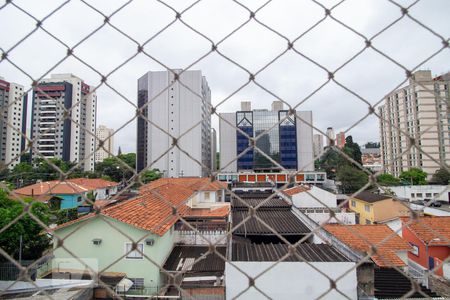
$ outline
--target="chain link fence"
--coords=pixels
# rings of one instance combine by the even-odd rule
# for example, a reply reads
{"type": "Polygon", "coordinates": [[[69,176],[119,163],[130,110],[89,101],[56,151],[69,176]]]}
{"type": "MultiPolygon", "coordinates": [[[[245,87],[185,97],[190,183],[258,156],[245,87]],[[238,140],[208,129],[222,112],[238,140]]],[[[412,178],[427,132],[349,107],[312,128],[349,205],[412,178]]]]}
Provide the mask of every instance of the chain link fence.
{"type": "MultiPolygon", "coordinates": [[[[52,100],[51,95],[39,86],[39,82],[68,60],[96,74],[101,79],[89,92],[93,93],[102,88],[106,88],[118,98],[128,103],[134,115],[124,122],[110,137],[115,136],[139,118],[162,131],[172,139],[172,145],[156,160],[148,163],[146,169],[138,172],[124,160],[117,158],[122,168],[131,174],[126,180],[125,187],[111,199],[117,199],[129,190],[143,185],[142,176],[146,170],[151,170],[156,161],[173,149],[177,149],[206,170],[209,178],[214,181],[226,166],[222,166],[217,170],[192,156],[189,149],[183,149],[178,141],[203,123],[203,119],[179,135],[174,135],[150,120],[144,110],[160,95],[178,83],[193,94],[201,101],[203,97],[182,81],[182,75],[213,55],[219,57],[248,78],[220,99],[215,99],[204,119],[219,118],[249,140],[248,148],[235,157],[234,163],[248,151],[255,151],[289,176],[289,181],[253,206],[240,194],[228,187],[227,192],[234,201],[247,208],[246,215],[239,223],[232,223],[220,238],[213,241],[206,234],[207,230],[201,230],[186,219],[183,210],[187,200],[177,203],[170,201],[162,194],[154,190],[144,191],[171,209],[173,214],[161,220],[154,230],[158,230],[175,217],[179,226],[196,233],[196,238],[205,240],[208,251],[191,262],[191,267],[203,261],[207,256],[214,255],[233,267],[248,280],[248,285],[232,297],[238,299],[250,290],[258,292],[259,297],[272,299],[271,292],[263,285],[258,284],[265,275],[290,258],[303,262],[328,281],[329,285],[315,299],[329,297],[331,291],[337,297],[353,299],[355,295],[348,295],[339,289],[339,282],[362,265],[371,262],[371,257],[398,235],[394,232],[376,244],[351,226],[347,226],[348,234],[360,239],[370,246],[364,256],[355,258],[356,264],[333,277],[303,256],[296,247],[312,239],[316,235],[324,236],[323,225],[329,222],[345,225],[335,215],[335,210],[307,190],[308,194],[330,212],[326,220],[295,242],[289,240],[257,213],[271,201],[280,197],[284,198],[283,190],[294,185],[296,176],[302,174],[304,170],[288,170],[262,149],[258,148],[258,140],[288,118],[295,118],[311,127],[314,131],[327,137],[326,132],[296,114],[308,102],[314,101],[314,96],[329,85],[334,84],[352,95],[354,100],[366,107],[366,113],[344,131],[348,135],[365,121],[382,119],[409,141],[408,147],[393,161],[402,159],[402,155],[414,149],[449,172],[448,166],[425,151],[418,142],[418,138],[379,114],[378,107],[384,102],[384,97],[376,100],[367,98],[358,90],[340,80],[340,75],[346,72],[345,67],[358,59],[367,51],[373,51],[404,72],[404,80],[398,83],[391,91],[395,91],[410,80],[432,95],[446,108],[449,100],[448,92],[444,95],[415,80],[413,74],[438,55],[449,52],[449,38],[440,33],[441,28],[431,28],[410,13],[417,6],[434,5],[429,1],[415,1],[405,4],[401,1],[385,1],[398,15],[370,36],[347,24],[348,20],[339,18],[336,10],[350,1],[343,0],[331,5],[325,1],[307,1],[309,5],[322,12],[322,16],[294,37],[268,24],[259,16],[263,13],[271,14],[272,0],[256,4],[237,0],[229,2],[248,17],[241,23],[228,28],[221,38],[212,38],[190,23],[189,13],[208,0],[194,1],[179,9],[179,3],[155,1],[166,8],[168,23],[145,38],[135,38],[134,33],[123,29],[114,22],[117,15],[135,5],[141,5],[133,0],[123,2],[116,8],[101,9],[90,1],[63,1],[50,10],[42,6],[39,18],[21,1],[6,0],[0,7],[0,14],[12,10],[19,12],[23,18],[35,23],[35,28],[24,34],[14,38],[15,42],[7,47],[0,44],[1,55],[0,66],[6,64],[29,79],[32,84],[24,93],[38,92],[52,100]],[[256,86],[288,107],[288,113],[277,124],[253,137],[219,115],[225,104],[230,102],[249,85],[256,86]],[[255,275],[249,274],[231,259],[229,254],[218,251],[219,245],[229,245],[236,230],[255,220],[288,248],[286,252],[255,275]],[[266,86],[259,78],[267,72],[271,72],[270,67],[287,54],[300,57],[322,71],[327,76],[312,92],[294,103],[279,95],[281,89],[266,86]],[[145,105],[138,107],[135,99],[127,96],[115,86],[113,76],[137,57],[144,57],[163,69],[173,73],[174,81],[152,98],[147,99],[145,105]],[[321,32],[320,26],[329,21],[334,26],[360,38],[359,50],[343,62],[332,68],[305,52],[302,42],[310,32],[321,32]],[[253,69],[246,67],[247,63],[227,54],[224,50],[226,44],[240,31],[256,24],[270,32],[277,40],[281,39],[286,46],[271,59],[263,62],[259,68],[253,69]],[[398,23],[408,19],[411,33],[419,29],[434,37],[437,42],[429,47],[431,54],[424,58],[417,59],[414,66],[407,66],[377,46],[377,38],[384,35],[398,23]],[[168,62],[158,58],[149,46],[166,32],[181,29],[194,34],[209,46],[209,50],[203,52],[178,71],[173,70],[168,62]],[[120,37],[120,41],[133,45],[135,51],[127,55],[111,55],[112,68],[106,72],[95,63],[82,57],[79,50],[82,46],[95,40],[96,33],[106,28],[120,37]],[[66,43],[64,38],[47,29],[46,24],[59,14],[70,14],[64,8],[74,2],[82,6],[99,25],[93,28],[75,43],[66,43]],[[21,45],[34,36],[43,33],[52,40],[52,45],[66,52],[61,59],[44,59],[45,71],[38,74],[19,59],[14,59],[14,54],[21,45]]],[[[136,252],[158,269],[166,279],[162,286],[146,287],[138,290],[145,296],[174,289],[182,299],[222,299],[220,295],[193,295],[188,288],[182,287],[180,279],[185,270],[175,272],[168,270],[151,255],[138,246],[154,235],[150,232],[137,238],[125,231],[121,225],[102,214],[104,208],[97,207],[84,222],[80,222],[72,232],[63,237],[56,233],[32,206],[31,202],[14,192],[10,186],[2,181],[1,188],[6,191],[9,197],[22,204],[22,211],[0,229],[0,235],[7,236],[23,218],[28,218],[37,223],[44,233],[53,237],[53,251],[45,251],[42,257],[31,263],[24,264],[12,254],[0,248],[0,254],[10,268],[12,263],[21,275],[0,290],[0,298],[8,296],[8,291],[19,282],[26,281],[44,297],[55,299],[51,292],[37,285],[31,276],[34,270],[51,259],[54,251],[62,249],[87,271],[99,286],[118,299],[130,297],[124,291],[113,289],[103,275],[113,266],[136,252]],[[130,246],[122,256],[113,258],[102,268],[97,269],[76,254],[80,250],[66,246],[65,241],[71,236],[82,233],[90,223],[100,219],[109,229],[130,241],[130,246]]],[[[66,170],[33,148],[42,135],[51,132],[52,127],[30,138],[9,121],[5,125],[26,139],[26,145],[17,158],[32,151],[34,157],[38,157],[51,166],[59,175],[59,179],[64,182],[87,161],[95,155],[95,150],[66,170]]],[[[328,153],[336,153],[366,174],[368,179],[366,183],[349,197],[375,187],[389,192],[376,181],[382,170],[375,173],[367,169],[340,148],[333,145],[324,149],[311,163],[328,153]]],[[[103,150],[114,156],[110,149],[105,148],[105,140],[98,139],[93,131],[71,117],[82,104],[80,100],[69,108],[57,103],[64,117],[57,120],[54,126],[62,125],[66,119],[72,121],[90,138],[96,139],[96,150],[103,150]]],[[[409,271],[395,266],[390,266],[410,279],[412,289],[400,298],[407,298],[416,293],[428,298],[409,271]]],[[[417,212],[405,204],[405,209],[409,210],[410,218],[403,223],[404,227],[420,220],[417,212]]],[[[425,273],[424,277],[432,276],[444,264],[449,264],[449,257],[425,273]]],[[[448,239],[427,225],[421,225],[448,244],[448,239]]],[[[386,266],[392,262],[389,258],[377,255],[386,266]]],[[[16,103],[19,99],[2,107],[2,113],[16,103]]],[[[93,199],[84,196],[83,202],[95,205],[93,199]]],[[[425,133],[436,124],[421,129],[420,135],[425,133]]],[[[7,162],[1,167],[6,170],[14,161],[7,162]]],[[[349,204],[347,199],[337,207],[342,208],[349,204]]],[[[110,50],[105,49],[100,55],[108,55],[110,50]]],[[[98,106],[98,113],[102,115],[102,107],[98,106]]],[[[34,48],[26,51],[32,56],[34,48]]],[[[83,16],[79,17],[79,24],[83,23],[83,16]]],[[[19,20],[13,26],[21,27],[19,20]]],[[[170,41],[176,48],[176,41],[170,41]]],[[[142,200],[142,206],[148,205],[142,200]]]]}

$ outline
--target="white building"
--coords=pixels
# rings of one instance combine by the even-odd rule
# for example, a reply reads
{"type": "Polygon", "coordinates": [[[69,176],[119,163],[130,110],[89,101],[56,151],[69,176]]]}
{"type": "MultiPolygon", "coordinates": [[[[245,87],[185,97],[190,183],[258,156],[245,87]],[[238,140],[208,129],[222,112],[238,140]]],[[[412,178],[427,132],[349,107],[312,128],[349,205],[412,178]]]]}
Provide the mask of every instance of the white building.
{"type": "Polygon", "coordinates": [[[450,202],[450,189],[448,185],[410,185],[406,186],[386,186],[385,188],[395,193],[396,196],[400,198],[409,199],[409,201],[425,200],[425,199],[429,200],[433,199],[434,200],[438,200],[447,202],[450,202]]]}
{"type": "Polygon", "coordinates": [[[216,158],[217,152],[217,137],[216,130],[213,128],[211,128],[211,171],[216,171],[218,167],[217,162],[217,156],[216,158]]]}
{"type": "MultiPolygon", "coordinates": [[[[266,109],[255,109],[251,111],[241,111],[230,113],[221,113],[219,122],[220,158],[222,172],[259,171],[278,171],[282,169],[289,170],[314,171],[312,116],[312,111],[298,111],[292,117],[287,110],[270,111],[266,109]],[[251,147],[247,136],[256,139],[255,144],[258,149],[251,147]],[[273,163],[267,156],[278,163],[273,163]]],[[[275,101],[274,108],[280,108],[279,101],[275,101]]],[[[248,107],[248,104],[242,105],[248,107]]]]}
{"type": "Polygon", "coordinates": [[[314,134],[313,137],[313,142],[314,156],[315,158],[322,153],[323,149],[324,149],[323,136],[322,134],[314,134]]]}
{"type": "Polygon", "coordinates": [[[24,88],[23,86],[5,81],[1,76],[0,78],[0,107],[2,111],[2,115],[0,117],[0,139],[1,143],[0,152],[0,162],[2,165],[6,165],[11,169],[20,162],[20,154],[26,148],[24,136],[26,132],[27,106],[27,94],[24,93],[24,88]]]}
{"type": "Polygon", "coordinates": [[[137,170],[140,171],[146,168],[159,169],[166,177],[207,176],[211,167],[211,118],[210,114],[211,100],[211,93],[206,79],[201,72],[196,70],[192,71],[173,70],[173,71],[164,71],[148,72],[138,80],[138,107],[142,109],[142,113],[146,118],[138,117],[137,134],[137,170]],[[175,80],[174,73],[179,74],[179,80],[175,80]]]}
{"type": "MultiPolygon", "coordinates": [[[[111,157],[114,150],[114,129],[109,128],[103,125],[99,125],[99,126],[96,131],[96,135],[99,140],[103,141],[103,147],[101,147],[96,151],[95,156],[95,161],[97,162],[101,162],[106,158],[111,157]]],[[[99,144],[99,141],[96,143],[99,144]]]]}
{"type": "Polygon", "coordinates": [[[449,165],[450,161],[449,118],[448,111],[450,73],[433,78],[430,71],[421,70],[414,73],[408,85],[389,94],[384,101],[384,105],[379,108],[380,119],[381,153],[384,171],[390,173],[395,176],[399,176],[401,172],[413,167],[419,168],[431,175],[444,164],[449,165]],[[413,142],[431,157],[423,154],[415,147],[407,151],[413,142]],[[407,138],[406,133],[414,139],[407,138]]]}
{"type": "Polygon", "coordinates": [[[94,169],[95,158],[93,154],[95,150],[95,139],[97,99],[92,87],[83,82],[83,80],[71,74],[54,74],[49,78],[39,81],[39,85],[34,88],[33,98],[32,121],[32,138],[37,140],[33,143],[33,151],[32,156],[35,157],[39,154],[48,158],[57,158],[67,161],[79,163],[81,168],[87,171],[94,169]]]}

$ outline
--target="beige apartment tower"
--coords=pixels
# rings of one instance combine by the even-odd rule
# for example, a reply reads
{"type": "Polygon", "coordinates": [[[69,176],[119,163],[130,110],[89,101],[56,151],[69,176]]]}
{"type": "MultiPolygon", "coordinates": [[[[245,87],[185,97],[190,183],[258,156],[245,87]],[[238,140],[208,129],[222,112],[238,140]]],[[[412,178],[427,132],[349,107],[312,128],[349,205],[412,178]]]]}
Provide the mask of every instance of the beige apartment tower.
{"type": "Polygon", "coordinates": [[[402,172],[414,167],[419,168],[428,173],[429,177],[444,164],[449,165],[450,160],[449,127],[449,91],[450,73],[433,78],[430,71],[421,70],[414,73],[408,85],[391,93],[385,98],[384,103],[379,109],[380,119],[380,129],[381,153],[384,171],[398,177],[402,172]],[[421,152],[415,147],[410,147],[414,141],[427,155],[421,152]],[[407,135],[413,138],[412,141],[407,135]]]}
{"type": "Polygon", "coordinates": [[[101,162],[106,158],[111,157],[114,150],[114,129],[109,128],[103,125],[99,125],[99,126],[96,131],[96,136],[98,139],[97,144],[99,144],[100,140],[103,141],[103,148],[100,148],[96,151],[95,156],[95,161],[97,162],[101,162]]]}

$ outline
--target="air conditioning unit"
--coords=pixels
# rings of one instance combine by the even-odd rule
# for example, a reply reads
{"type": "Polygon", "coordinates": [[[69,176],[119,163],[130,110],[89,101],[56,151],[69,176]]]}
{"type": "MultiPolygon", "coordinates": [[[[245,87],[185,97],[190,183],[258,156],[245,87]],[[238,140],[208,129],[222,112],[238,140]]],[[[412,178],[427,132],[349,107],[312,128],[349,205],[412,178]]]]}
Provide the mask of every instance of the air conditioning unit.
{"type": "Polygon", "coordinates": [[[149,246],[153,246],[155,241],[154,240],[154,239],[149,238],[145,240],[146,245],[149,246]]]}
{"type": "Polygon", "coordinates": [[[96,238],[98,239],[93,239],[92,241],[94,245],[100,245],[102,241],[102,239],[96,238]]]}

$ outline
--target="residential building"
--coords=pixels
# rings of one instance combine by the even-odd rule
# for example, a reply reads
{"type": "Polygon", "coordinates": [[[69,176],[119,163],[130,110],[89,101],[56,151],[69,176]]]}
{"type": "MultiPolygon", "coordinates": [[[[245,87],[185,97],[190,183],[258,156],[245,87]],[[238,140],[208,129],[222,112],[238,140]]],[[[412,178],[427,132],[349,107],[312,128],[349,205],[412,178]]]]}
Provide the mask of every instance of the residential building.
{"type": "Polygon", "coordinates": [[[97,143],[99,146],[98,150],[96,150],[95,155],[95,161],[98,162],[102,162],[105,158],[112,157],[114,152],[114,129],[109,128],[103,125],[99,125],[99,126],[96,130],[97,143]],[[102,141],[102,147],[100,147],[100,141],[102,141]]]}
{"type": "Polygon", "coordinates": [[[312,126],[312,111],[297,111],[294,115],[290,115],[288,110],[270,111],[264,109],[241,111],[231,113],[221,113],[219,122],[220,142],[220,159],[222,172],[261,171],[274,171],[291,170],[314,171],[313,141],[312,126]],[[250,145],[249,138],[255,139],[255,148],[250,145]]]}
{"type": "Polygon", "coordinates": [[[159,169],[167,177],[174,178],[188,176],[202,177],[210,174],[211,164],[211,93],[206,79],[199,70],[182,70],[178,69],[169,71],[150,71],[138,79],[138,106],[142,111],[142,117],[138,117],[137,132],[137,172],[146,168],[159,169]],[[176,81],[175,75],[180,76],[176,81]]]}
{"type": "Polygon", "coordinates": [[[380,151],[380,148],[362,148],[361,150],[362,156],[361,154],[361,159],[364,167],[374,172],[377,172],[382,171],[383,168],[382,163],[380,151]]]}
{"type": "Polygon", "coordinates": [[[36,140],[33,144],[32,155],[34,157],[41,155],[47,158],[58,158],[70,162],[79,163],[82,169],[86,171],[94,171],[96,140],[95,136],[96,122],[97,100],[95,92],[92,87],[87,84],[81,79],[71,74],[53,74],[50,78],[42,79],[34,89],[33,94],[33,101],[31,130],[32,138],[36,140]]]}
{"type": "Polygon", "coordinates": [[[296,186],[286,189],[281,192],[281,196],[294,206],[294,208],[299,210],[317,224],[330,223],[355,224],[355,213],[350,211],[343,207],[338,207],[337,200],[337,195],[328,191],[315,186],[296,186]]]}
{"type": "Polygon", "coordinates": [[[379,107],[381,153],[384,171],[398,177],[403,172],[413,167],[421,169],[431,175],[443,165],[450,165],[449,117],[448,110],[450,73],[433,78],[430,71],[421,70],[415,72],[410,80],[408,85],[392,92],[384,100],[384,105],[379,107]],[[420,152],[414,145],[419,146],[427,155],[420,152]],[[412,138],[411,140],[406,134],[412,138]]]}
{"type": "Polygon", "coordinates": [[[450,185],[407,185],[405,186],[386,186],[386,188],[394,192],[397,197],[407,199],[410,201],[420,201],[429,200],[433,199],[445,202],[450,203],[450,185]]]}
{"type": "Polygon", "coordinates": [[[382,223],[400,216],[409,216],[410,212],[409,204],[407,202],[399,200],[389,195],[380,195],[365,191],[363,191],[354,196],[349,199],[350,204],[348,208],[357,213],[357,223],[362,224],[373,224],[382,223]]]}
{"type": "Polygon", "coordinates": [[[328,127],[326,131],[326,141],[327,147],[334,146],[335,144],[335,138],[336,138],[334,129],[332,127],[328,127]]]}
{"type": "Polygon", "coordinates": [[[342,131],[338,133],[337,132],[335,142],[337,147],[341,149],[344,148],[346,141],[345,132],[342,132],[342,131]]]}
{"type": "Polygon", "coordinates": [[[277,187],[285,186],[286,184],[294,182],[298,184],[304,184],[317,185],[319,186],[324,185],[326,178],[326,172],[296,172],[292,175],[292,171],[278,172],[277,173],[271,172],[264,172],[242,171],[239,172],[222,172],[218,174],[218,178],[220,181],[227,182],[231,184],[234,184],[238,182],[243,184],[248,183],[268,183],[266,182],[274,183],[277,187]]]}
{"type": "Polygon", "coordinates": [[[428,269],[436,275],[443,277],[450,278],[450,268],[447,260],[450,256],[450,217],[422,217],[414,220],[406,218],[402,218],[403,227],[402,228],[402,237],[411,245],[412,249],[408,254],[410,272],[413,274],[420,274],[421,277],[426,276],[428,269]]]}
{"type": "Polygon", "coordinates": [[[252,110],[251,106],[252,102],[250,101],[241,101],[241,111],[250,111],[252,110]]]}
{"type": "Polygon", "coordinates": [[[313,137],[313,144],[314,158],[318,158],[318,157],[322,152],[324,148],[323,137],[323,135],[321,134],[314,134],[313,137]]]}
{"type": "Polygon", "coordinates": [[[21,152],[25,150],[25,141],[27,113],[27,95],[24,90],[24,87],[15,83],[5,81],[3,77],[0,77],[0,107],[2,114],[0,117],[0,139],[1,143],[0,152],[0,164],[6,166],[11,169],[19,163],[21,152]]]}
{"type": "Polygon", "coordinates": [[[324,241],[339,249],[343,254],[351,260],[358,263],[357,271],[358,283],[358,294],[359,298],[391,299],[399,299],[407,295],[411,298],[419,298],[440,297],[422,285],[415,285],[411,279],[405,275],[408,261],[408,252],[413,249],[406,241],[399,236],[386,225],[382,224],[374,225],[349,225],[327,224],[320,231],[320,235],[324,241]],[[370,259],[366,260],[369,255],[370,259]]]}
{"type": "MultiPolygon", "coordinates": [[[[165,273],[160,271],[160,267],[165,265],[172,271],[176,271],[171,253],[180,253],[187,249],[174,247],[176,242],[181,242],[192,246],[196,245],[195,240],[187,238],[177,229],[186,224],[186,220],[193,216],[203,216],[205,221],[211,218],[210,224],[215,224],[217,220],[214,216],[218,215],[222,218],[228,219],[228,215],[222,212],[226,210],[229,214],[229,204],[212,201],[223,201],[224,185],[219,182],[211,182],[209,178],[168,178],[154,181],[142,187],[138,197],[117,204],[105,207],[98,214],[92,213],[73,221],[59,225],[55,230],[55,236],[64,239],[64,246],[74,253],[69,253],[55,245],[52,267],[53,273],[57,270],[71,273],[86,268],[73,258],[73,254],[95,270],[106,272],[114,272],[125,273],[127,278],[133,282],[133,289],[139,290],[142,295],[153,295],[162,291],[161,287],[167,283],[165,273]],[[132,248],[133,242],[137,242],[136,249],[132,248]],[[180,221],[181,216],[184,221],[180,221]]],[[[202,271],[195,267],[189,271],[199,271],[201,276],[202,271]]],[[[185,263],[192,266],[192,259],[185,263]]],[[[211,271],[213,266],[204,266],[210,268],[211,271]]],[[[220,268],[215,270],[220,272],[220,268]]]]}
{"type": "Polygon", "coordinates": [[[20,196],[29,197],[41,202],[46,203],[52,208],[57,209],[63,209],[74,208],[83,204],[88,197],[88,193],[92,192],[93,196],[95,196],[95,200],[102,200],[110,198],[117,193],[118,183],[101,179],[96,179],[78,178],[76,179],[68,179],[64,181],[57,180],[42,182],[40,182],[14,190],[14,193],[20,196]]]}

